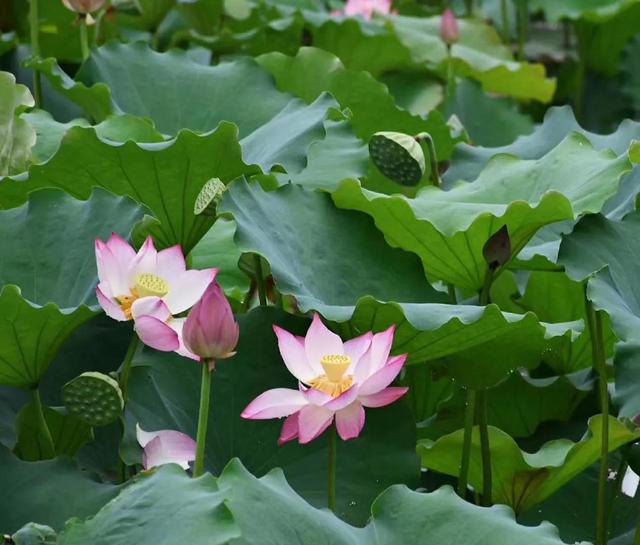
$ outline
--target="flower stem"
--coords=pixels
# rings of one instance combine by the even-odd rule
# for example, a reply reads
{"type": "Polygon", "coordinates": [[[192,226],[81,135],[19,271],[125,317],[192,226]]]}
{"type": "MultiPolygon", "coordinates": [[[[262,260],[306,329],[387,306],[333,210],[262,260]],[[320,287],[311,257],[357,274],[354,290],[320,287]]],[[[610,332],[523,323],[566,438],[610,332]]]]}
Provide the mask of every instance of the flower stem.
{"type": "Polygon", "coordinates": [[[131,364],[139,343],[139,339],[135,331],[130,341],[130,342],[122,364],[122,370],[120,374],[120,387],[126,404],[128,393],[128,385],[131,369],[131,364]]]}
{"type": "Polygon", "coordinates": [[[196,444],[196,457],[193,470],[193,478],[201,476],[204,468],[204,460],[206,437],[207,433],[211,390],[212,374],[208,360],[202,360],[202,367],[201,389],[196,444]]]}
{"type": "Polygon", "coordinates": [[[502,27],[501,29],[502,33],[502,37],[505,44],[508,44],[510,40],[509,26],[508,5],[508,0],[501,0],[501,11],[502,27]]]}
{"type": "Polygon", "coordinates": [[[477,394],[477,408],[482,464],[483,485],[482,502],[483,506],[488,506],[492,505],[492,479],[491,456],[490,448],[488,427],[487,394],[487,390],[480,390],[477,394]]]}
{"type": "Polygon", "coordinates": [[[460,472],[458,482],[458,494],[462,499],[466,498],[467,491],[468,477],[472,440],[475,413],[476,399],[476,391],[472,389],[468,389],[466,398],[465,419],[463,445],[460,472]]]}
{"type": "Polygon", "coordinates": [[[90,53],[88,39],[88,28],[86,15],[80,17],[79,21],[80,33],[80,42],[83,62],[88,58],[90,53]]]}
{"type": "Polygon", "coordinates": [[[466,15],[468,16],[472,16],[474,11],[474,0],[465,0],[466,10],[466,15]]]}
{"type": "Polygon", "coordinates": [[[327,498],[328,502],[328,507],[330,510],[335,512],[336,498],[336,469],[337,449],[336,432],[335,427],[333,424],[328,431],[328,494],[327,498]]]}
{"type": "MultiPolygon", "coordinates": [[[[454,91],[455,85],[455,80],[453,58],[451,50],[451,44],[447,44],[447,76],[446,93],[446,97],[451,97],[454,91]]],[[[439,181],[439,175],[437,180],[439,181]]],[[[439,186],[440,184],[436,184],[439,186]]]]}
{"type": "MultiPolygon", "coordinates": [[[[29,15],[31,46],[31,52],[33,56],[40,57],[41,54],[39,38],[39,19],[38,0],[30,0],[30,10],[29,15]]],[[[41,76],[40,72],[34,69],[33,80],[35,105],[38,109],[43,107],[41,76]]]]}
{"type": "Polygon", "coordinates": [[[612,522],[615,510],[616,501],[620,495],[625,474],[628,468],[628,455],[631,445],[627,444],[620,449],[620,461],[617,470],[615,479],[609,501],[606,522],[606,530],[608,534],[612,522]]]}
{"type": "Polygon", "coordinates": [[[40,455],[40,459],[47,459],[54,458],[56,454],[55,449],[54,441],[47,423],[38,386],[32,390],[32,400],[35,408],[38,421],[37,426],[40,432],[40,437],[38,438],[44,442],[39,445],[40,455]]]}
{"type": "Polygon", "coordinates": [[[261,259],[258,254],[254,254],[254,261],[256,280],[257,285],[260,304],[262,306],[267,306],[267,301],[266,292],[265,281],[262,268],[261,259]]]}
{"type": "Polygon", "coordinates": [[[518,59],[523,62],[525,55],[525,45],[528,33],[529,20],[528,5],[527,0],[518,0],[517,9],[518,7],[518,59]]]}
{"type": "MultiPolygon", "coordinates": [[[[438,161],[434,143],[432,136],[429,133],[423,132],[414,137],[419,142],[426,142],[430,161],[431,177],[432,184],[437,187],[441,187],[441,181],[438,166],[438,161]]],[[[449,60],[451,61],[451,57],[449,53],[449,60]]],[[[451,62],[449,64],[451,67],[451,62]]]]}
{"type": "Polygon", "coordinates": [[[604,347],[603,332],[601,315],[596,311],[592,303],[588,298],[585,290],[585,296],[587,315],[587,320],[591,339],[593,366],[598,375],[599,393],[602,417],[602,428],[601,451],[599,473],[596,518],[596,528],[595,545],[606,545],[607,541],[606,506],[606,489],[608,478],[608,458],[609,446],[608,442],[609,426],[609,413],[608,384],[606,368],[606,359],[604,347]]]}

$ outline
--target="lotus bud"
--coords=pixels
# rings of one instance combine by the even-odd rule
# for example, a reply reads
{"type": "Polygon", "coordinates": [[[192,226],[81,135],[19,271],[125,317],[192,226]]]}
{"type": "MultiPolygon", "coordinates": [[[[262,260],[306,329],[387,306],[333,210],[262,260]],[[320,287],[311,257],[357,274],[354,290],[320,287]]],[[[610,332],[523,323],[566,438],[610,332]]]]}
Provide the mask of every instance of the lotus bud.
{"type": "Polygon", "coordinates": [[[417,185],[425,173],[426,165],[424,153],[419,143],[414,137],[399,132],[378,132],[372,136],[369,142],[369,150],[372,161],[382,174],[394,181],[406,186],[413,186],[417,185]]]}
{"type": "Polygon", "coordinates": [[[197,355],[213,369],[216,360],[228,358],[234,355],[239,336],[239,326],[234,317],[230,306],[218,283],[212,282],[208,287],[200,300],[190,311],[183,328],[183,340],[188,350],[197,355]]]}
{"type": "Polygon", "coordinates": [[[505,225],[490,237],[483,247],[483,256],[489,267],[492,271],[508,262],[511,257],[511,244],[507,226],[505,225]]]}
{"type": "Polygon", "coordinates": [[[226,189],[225,184],[218,178],[214,178],[206,182],[206,183],[202,188],[196,199],[194,210],[195,215],[216,216],[216,209],[226,189]]]}
{"type": "Polygon", "coordinates": [[[444,12],[441,18],[440,31],[440,35],[443,41],[448,45],[450,45],[458,41],[459,37],[459,31],[457,18],[451,9],[447,8],[444,12]]]}
{"type": "Polygon", "coordinates": [[[106,0],[62,0],[64,5],[70,10],[75,12],[79,14],[85,15],[89,14],[98,10],[105,4],[106,0]]]}

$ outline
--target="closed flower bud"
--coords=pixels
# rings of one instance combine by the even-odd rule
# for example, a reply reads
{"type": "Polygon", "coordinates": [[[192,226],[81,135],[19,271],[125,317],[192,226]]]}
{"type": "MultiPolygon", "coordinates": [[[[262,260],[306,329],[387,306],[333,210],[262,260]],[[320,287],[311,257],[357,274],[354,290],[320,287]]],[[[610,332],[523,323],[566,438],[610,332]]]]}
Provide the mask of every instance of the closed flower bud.
{"type": "Polygon", "coordinates": [[[70,10],[75,12],[81,14],[85,15],[98,10],[105,4],[106,0],[63,0],[64,5],[70,10]]]}
{"type": "Polygon", "coordinates": [[[235,319],[231,308],[225,296],[217,282],[212,282],[208,287],[200,300],[190,311],[183,328],[183,338],[185,346],[192,352],[208,363],[209,367],[213,369],[216,360],[228,358],[234,355],[239,336],[239,327],[235,319]]]}
{"type": "Polygon", "coordinates": [[[459,37],[458,21],[455,15],[451,9],[447,8],[444,12],[441,18],[440,31],[440,36],[445,43],[449,45],[458,41],[459,37]]]}

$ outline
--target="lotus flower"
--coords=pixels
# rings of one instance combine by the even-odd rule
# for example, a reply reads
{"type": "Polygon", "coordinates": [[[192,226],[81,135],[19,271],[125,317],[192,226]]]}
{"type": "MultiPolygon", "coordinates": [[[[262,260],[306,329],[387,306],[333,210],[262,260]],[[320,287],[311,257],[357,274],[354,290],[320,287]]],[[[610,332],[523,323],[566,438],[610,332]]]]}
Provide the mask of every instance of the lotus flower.
{"type": "Polygon", "coordinates": [[[335,421],[338,433],[343,440],[355,439],[362,430],[365,420],[365,407],[373,408],[387,405],[394,402],[407,392],[407,387],[388,387],[401,370],[407,355],[389,357],[394,335],[394,326],[379,334],[368,333],[346,342],[325,327],[317,313],[305,337],[298,337],[278,327],[274,327],[282,357],[287,368],[299,381],[299,390],[280,388],[264,392],[249,404],[242,413],[242,417],[249,419],[266,419],[286,417],[279,440],[279,444],[298,438],[300,444],[308,443],[317,437],[335,421]]]}
{"type": "Polygon", "coordinates": [[[136,434],[138,442],[143,449],[143,466],[145,470],[165,464],[172,463],[178,464],[185,470],[189,468],[189,462],[195,460],[196,450],[196,442],[187,435],[178,431],[170,430],[163,430],[152,432],[144,431],[137,423],[136,428],[136,434]]]}
{"type": "Polygon", "coordinates": [[[349,16],[355,16],[360,15],[366,20],[371,20],[374,13],[379,13],[387,16],[391,11],[392,0],[347,0],[345,5],[343,11],[337,11],[332,13],[335,15],[343,14],[349,16]]]}
{"type": "Polygon", "coordinates": [[[183,346],[181,334],[184,319],[173,318],[178,314],[191,308],[201,297],[217,273],[217,269],[187,270],[185,260],[179,245],[157,252],[150,236],[137,253],[126,241],[114,233],[107,242],[96,239],[96,255],[99,283],[96,292],[99,303],[110,317],[119,321],[134,320],[136,331],[144,343],[159,350],[176,352],[198,359],[183,346]]]}
{"type": "Polygon", "coordinates": [[[190,351],[209,363],[211,369],[216,360],[228,358],[234,355],[239,336],[239,327],[234,318],[232,310],[218,283],[214,281],[209,286],[200,300],[191,310],[184,325],[183,336],[185,345],[190,351]]]}
{"type": "Polygon", "coordinates": [[[458,41],[459,37],[458,21],[455,15],[451,9],[447,8],[442,14],[440,28],[440,36],[445,43],[449,45],[458,41]]]}
{"type": "Polygon", "coordinates": [[[63,0],[63,4],[70,10],[80,14],[86,15],[90,13],[98,10],[105,4],[106,0],[63,0]]]}

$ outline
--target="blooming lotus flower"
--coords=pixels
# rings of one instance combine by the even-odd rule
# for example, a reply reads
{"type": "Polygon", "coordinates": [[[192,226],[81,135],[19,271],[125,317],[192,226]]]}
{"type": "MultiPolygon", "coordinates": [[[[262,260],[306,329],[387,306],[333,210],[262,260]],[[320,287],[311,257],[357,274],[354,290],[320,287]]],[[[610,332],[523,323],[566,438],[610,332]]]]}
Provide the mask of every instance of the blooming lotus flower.
{"type": "Polygon", "coordinates": [[[445,43],[449,45],[458,41],[459,37],[458,21],[455,15],[451,9],[447,8],[442,14],[440,26],[440,36],[445,43]]]}
{"type": "Polygon", "coordinates": [[[152,432],[145,431],[136,423],[136,435],[138,442],[143,449],[143,466],[145,470],[165,464],[174,463],[179,465],[185,470],[189,468],[189,462],[195,461],[196,449],[196,442],[187,435],[178,431],[170,430],[163,430],[152,432]]]}
{"type": "Polygon", "coordinates": [[[231,308],[218,283],[214,281],[209,286],[200,300],[191,310],[184,325],[183,334],[184,343],[188,350],[197,355],[203,360],[207,360],[212,370],[216,360],[228,358],[234,355],[239,336],[239,326],[235,319],[231,308]]]}
{"type": "MultiPolygon", "coordinates": [[[[366,20],[371,20],[374,13],[379,13],[383,15],[390,15],[392,0],[347,0],[342,13],[348,16],[355,16],[360,15],[366,20]]],[[[338,15],[339,12],[333,13],[338,15]]]]}
{"type": "Polygon", "coordinates": [[[98,10],[105,4],[106,0],[62,0],[64,5],[70,10],[80,14],[86,15],[90,13],[98,10]]]}
{"type": "Polygon", "coordinates": [[[97,299],[108,316],[119,321],[134,320],[136,331],[144,343],[159,350],[177,352],[198,359],[183,346],[181,333],[185,320],[173,317],[189,309],[199,300],[209,284],[214,280],[218,269],[188,270],[179,244],[159,252],[155,248],[152,240],[149,236],[137,253],[126,241],[114,233],[106,243],[97,238],[95,247],[99,282],[96,292],[97,299]]]}
{"type": "Polygon", "coordinates": [[[365,422],[365,407],[373,408],[387,405],[394,402],[407,392],[407,388],[389,386],[401,370],[407,355],[389,357],[394,335],[394,326],[381,333],[375,334],[369,333],[345,342],[325,327],[317,313],[305,337],[298,337],[274,325],[281,355],[288,369],[299,381],[299,390],[280,388],[264,392],[249,404],[242,413],[242,417],[249,419],[266,419],[286,417],[279,440],[279,445],[296,438],[304,445],[318,436],[335,421],[338,433],[343,440],[355,438],[360,434],[365,422]]]}

